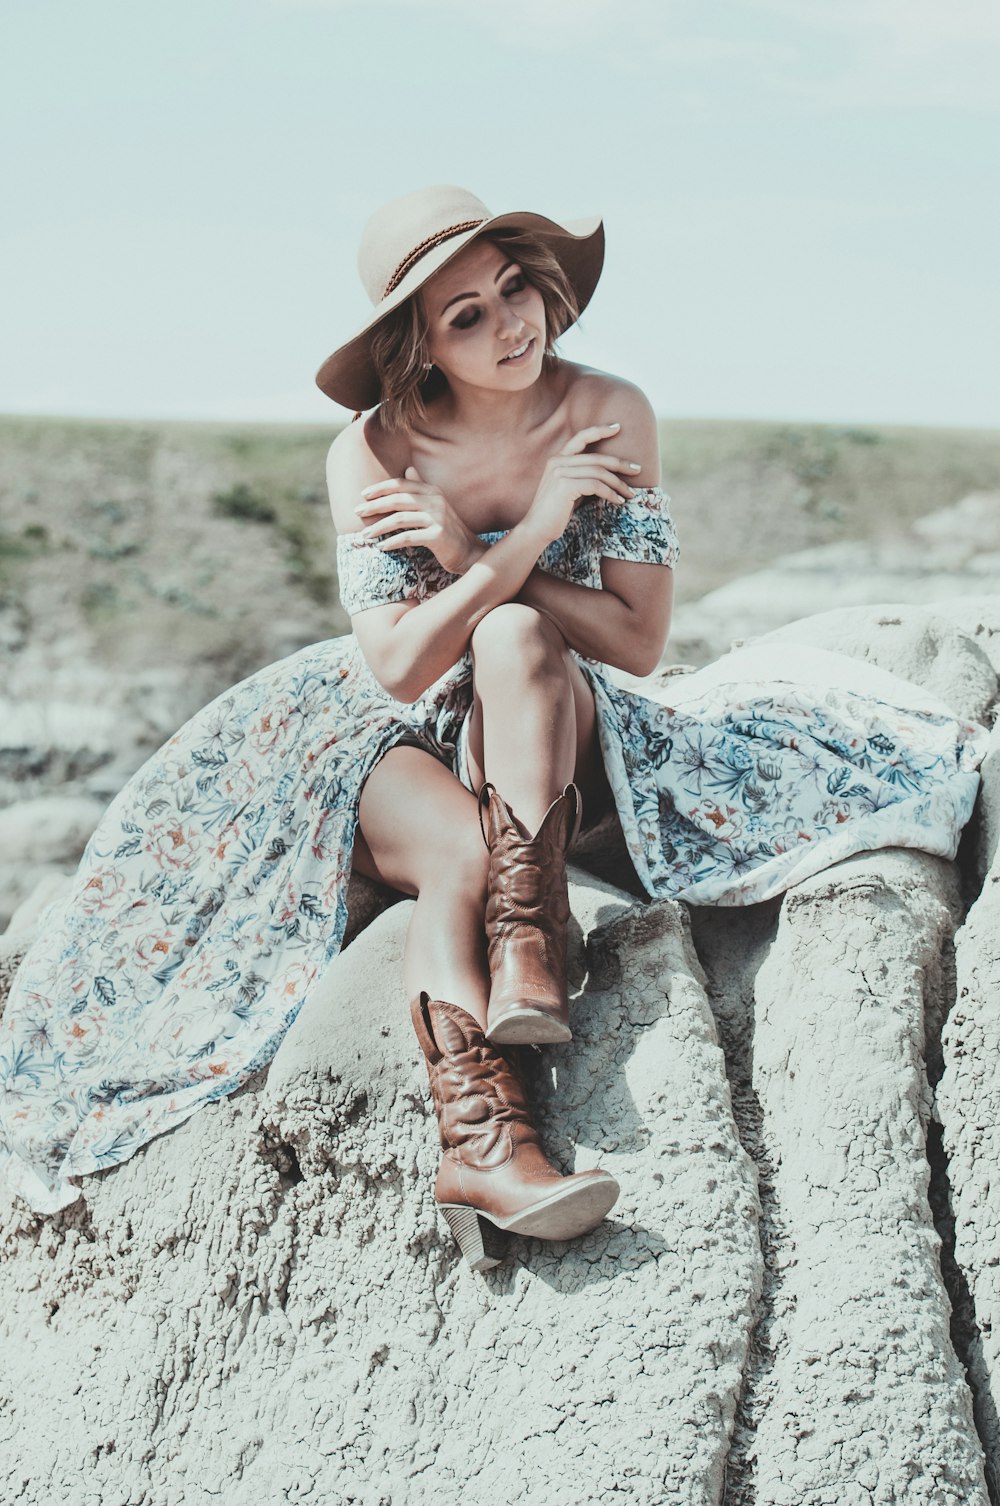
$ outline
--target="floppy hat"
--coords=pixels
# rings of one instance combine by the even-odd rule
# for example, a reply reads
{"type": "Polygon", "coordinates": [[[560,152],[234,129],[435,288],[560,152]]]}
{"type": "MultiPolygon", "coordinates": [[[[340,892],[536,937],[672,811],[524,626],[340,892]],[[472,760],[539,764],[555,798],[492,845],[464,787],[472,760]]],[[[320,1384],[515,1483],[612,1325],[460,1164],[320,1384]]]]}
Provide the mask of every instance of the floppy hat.
{"type": "Polygon", "coordinates": [[[555,255],[575,292],[581,312],[590,300],[601,273],[604,256],[604,231],[600,215],[560,222],[532,212],[516,211],[494,216],[477,196],[454,185],[436,185],[406,194],[381,207],[369,219],[363,232],[358,257],[358,271],[375,309],[362,329],[329,356],[316,375],[317,386],[336,402],[357,411],[372,407],[382,399],[380,383],[370,352],[370,336],[376,324],[418,290],[429,277],[477,237],[491,231],[513,229],[531,232],[555,255]]]}

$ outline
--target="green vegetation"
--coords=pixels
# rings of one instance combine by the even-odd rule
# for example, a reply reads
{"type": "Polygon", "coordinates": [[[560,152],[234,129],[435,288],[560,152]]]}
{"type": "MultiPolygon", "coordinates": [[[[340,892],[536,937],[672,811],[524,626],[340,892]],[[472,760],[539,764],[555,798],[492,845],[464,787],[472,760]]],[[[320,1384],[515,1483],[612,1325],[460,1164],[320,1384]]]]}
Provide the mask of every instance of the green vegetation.
{"type": "MultiPolygon", "coordinates": [[[[220,686],[282,651],[345,631],[349,623],[336,598],[336,540],[322,479],[334,425],[249,425],[106,422],[0,417],[0,575],[5,595],[42,631],[91,630],[90,650],[114,663],[217,662],[220,686]]],[[[1000,431],[733,421],[661,420],[662,483],[670,495],[683,549],[675,583],[679,604],[790,552],[848,538],[892,537],[922,515],[952,505],[974,490],[1000,492],[1000,431]]]]}
{"type": "Polygon", "coordinates": [[[226,491],[213,493],[211,498],[212,508],[216,515],[246,521],[269,524],[274,523],[278,516],[274,506],[245,483],[241,481],[233,485],[226,491]]]}
{"type": "Polygon", "coordinates": [[[52,547],[48,527],[42,524],[24,525],[19,532],[0,528],[0,576],[7,577],[19,565],[23,562],[32,560],[48,552],[52,547]]]}

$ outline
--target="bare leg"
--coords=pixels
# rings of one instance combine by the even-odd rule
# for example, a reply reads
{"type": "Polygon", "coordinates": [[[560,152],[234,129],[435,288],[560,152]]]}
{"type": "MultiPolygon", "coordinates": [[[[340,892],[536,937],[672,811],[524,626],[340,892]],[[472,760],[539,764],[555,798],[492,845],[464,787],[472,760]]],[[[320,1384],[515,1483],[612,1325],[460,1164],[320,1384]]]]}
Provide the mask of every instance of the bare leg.
{"type": "Polygon", "coordinates": [[[404,982],[411,999],[424,989],[434,998],[459,1005],[485,1026],[490,983],[484,929],[488,856],[479,825],[477,800],[443,764],[421,749],[407,746],[390,749],[367,779],[362,792],[353,863],[354,868],[418,899],[407,935],[404,963],[404,982]]]}
{"type": "Polygon", "coordinates": [[[557,626],[544,614],[522,603],[508,603],[492,610],[473,632],[474,700],[469,742],[469,772],[476,787],[489,778],[510,807],[526,836],[537,830],[548,807],[569,781],[575,781],[581,789],[584,810],[592,813],[606,804],[608,790],[599,747],[593,694],[557,626]]]}

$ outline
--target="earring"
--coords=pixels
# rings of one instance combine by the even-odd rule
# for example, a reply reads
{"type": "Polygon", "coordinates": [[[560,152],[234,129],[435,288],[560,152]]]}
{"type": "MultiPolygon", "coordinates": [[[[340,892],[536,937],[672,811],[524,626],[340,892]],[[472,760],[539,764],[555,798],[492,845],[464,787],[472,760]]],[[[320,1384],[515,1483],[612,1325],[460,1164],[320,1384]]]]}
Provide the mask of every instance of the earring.
{"type": "Polygon", "coordinates": [[[433,362],[425,362],[423,368],[425,373],[428,374],[433,370],[433,362]]]}

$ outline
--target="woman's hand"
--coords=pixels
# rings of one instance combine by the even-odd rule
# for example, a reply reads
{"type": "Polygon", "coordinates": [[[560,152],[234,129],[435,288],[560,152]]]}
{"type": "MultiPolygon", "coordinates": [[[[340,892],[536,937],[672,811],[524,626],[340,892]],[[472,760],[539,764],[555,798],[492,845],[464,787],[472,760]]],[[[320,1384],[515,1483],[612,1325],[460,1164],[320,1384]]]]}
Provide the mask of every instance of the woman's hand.
{"type": "Polygon", "coordinates": [[[641,468],[640,463],[619,459],[611,455],[585,453],[587,446],[610,439],[620,428],[619,423],[587,427],[575,434],[563,449],[546,462],[542,479],[524,522],[537,530],[547,543],[560,538],[578,502],[582,497],[595,495],[616,504],[634,495],[633,490],[617,472],[638,472],[641,468]]]}
{"type": "Polygon", "coordinates": [[[385,551],[408,547],[424,547],[432,552],[445,570],[462,576],[487,547],[459,517],[438,488],[421,480],[414,466],[406,468],[403,478],[391,478],[366,488],[362,494],[364,500],[355,510],[365,523],[362,535],[378,543],[385,551]]]}

